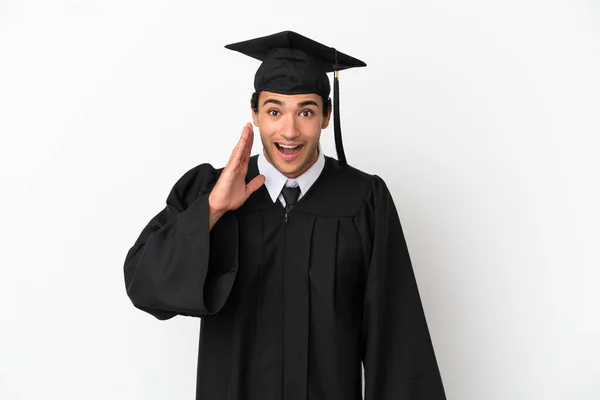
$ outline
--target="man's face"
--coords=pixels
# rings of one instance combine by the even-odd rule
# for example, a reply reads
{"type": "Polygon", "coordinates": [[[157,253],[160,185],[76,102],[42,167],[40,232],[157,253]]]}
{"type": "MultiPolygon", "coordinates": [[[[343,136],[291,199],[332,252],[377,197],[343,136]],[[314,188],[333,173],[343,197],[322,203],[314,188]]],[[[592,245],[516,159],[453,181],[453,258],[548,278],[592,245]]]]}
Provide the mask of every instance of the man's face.
{"type": "Polygon", "coordinates": [[[323,101],[320,95],[311,94],[285,95],[264,91],[260,93],[257,112],[253,112],[253,122],[259,128],[265,156],[272,165],[289,178],[296,178],[308,169],[316,160],[318,156],[318,147],[321,131],[329,125],[330,111],[325,118],[323,112],[323,101]]]}

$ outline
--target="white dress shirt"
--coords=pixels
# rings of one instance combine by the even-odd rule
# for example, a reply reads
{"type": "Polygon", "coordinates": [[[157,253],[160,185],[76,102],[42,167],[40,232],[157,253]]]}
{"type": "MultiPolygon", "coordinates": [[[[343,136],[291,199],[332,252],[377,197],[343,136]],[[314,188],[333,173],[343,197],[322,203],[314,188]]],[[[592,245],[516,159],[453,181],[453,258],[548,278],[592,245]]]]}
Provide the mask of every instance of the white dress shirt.
{"type": "Polygon", "coordinates": [[[265,185],[273,202],[280,201],[285,208],[285,200],[281,192],[284,186],[291,187],[300,186],[299,201],[319,177],[323,170],[325,165],[325,157],[319,145],[318,153],[318,157],[315,163],[301,175],[294,179],[288,178],[278,170],[270,163],[269,163],[264,155],[264,150],[258,155],[258,172],[266,177],[265,185]]]}

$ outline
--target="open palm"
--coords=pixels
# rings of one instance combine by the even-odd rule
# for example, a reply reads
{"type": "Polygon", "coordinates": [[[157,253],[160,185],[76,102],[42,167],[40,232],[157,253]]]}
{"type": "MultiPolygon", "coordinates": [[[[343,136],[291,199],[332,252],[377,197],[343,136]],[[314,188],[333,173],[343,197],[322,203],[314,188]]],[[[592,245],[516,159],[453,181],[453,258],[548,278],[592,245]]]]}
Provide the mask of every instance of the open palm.
{"type": "Polygon", "coordinates": [[[259,175],[247,184],[245,182],[249,160],[254,138],[254,134],[251,123],[249,123],[244,126],[240,139],[233,151],[228,162],[213,189],[209,197],[209,203],[211,210],[220,214],[239,208],[249,197],[253,193],[261,187],[265,181],[264,175],[259,175]]]}

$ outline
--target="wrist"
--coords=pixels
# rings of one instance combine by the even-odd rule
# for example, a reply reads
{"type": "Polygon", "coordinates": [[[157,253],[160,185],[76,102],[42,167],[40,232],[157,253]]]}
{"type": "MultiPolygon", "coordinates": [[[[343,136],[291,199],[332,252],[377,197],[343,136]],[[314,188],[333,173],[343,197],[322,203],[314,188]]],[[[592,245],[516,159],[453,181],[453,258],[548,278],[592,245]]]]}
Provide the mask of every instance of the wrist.
{"type": "Polygon", "coordinates": [[[209,228],[212,229],[212,228],[216,223],[216,222],[228,211],[214,206],[214,202],[212,198],[212,192],[209,196],[208,202],[209,212],[209,228]]]}
{"type": "Polygon", "coordinates": [[[228,211],[227,210],[221,207],[215,206],[215,202],[213,198],[213,193],[211,192],[208,199],[209,212],[212,214],[221,215],[228,211]]]}
{"type": "Polygon", "coordinates": [[[226,212],[225,210],[219,210],[215,208],[213,208],[209,203],[209,212],[210,216],[217,218],[217,219],[223,216],[226,212]]]}

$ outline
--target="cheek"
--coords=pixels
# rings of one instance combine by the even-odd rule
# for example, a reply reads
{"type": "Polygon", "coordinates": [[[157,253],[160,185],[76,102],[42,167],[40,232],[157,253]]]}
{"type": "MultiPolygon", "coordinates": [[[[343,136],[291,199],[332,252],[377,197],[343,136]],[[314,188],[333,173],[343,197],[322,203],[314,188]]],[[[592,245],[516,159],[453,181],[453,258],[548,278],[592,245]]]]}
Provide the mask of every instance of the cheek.
{"type": "Polygon", "coordinates": [[[279,137],[277,128],[272,125],[262,123],[259,127],[260,135],[263,146],[266,147],[271,146],[273,141],[279,137]]]}
{"type": "Polygon", "coordinates": [[[322,122],[324,121],[320,118],[314,118],[310,119],[304,119],[299,121],[298,125],[301,129],[303,136],[308,140],[318,140],[320,136],[322,122]]]}
{"type": "Polygon", "coordinates": [[[259,128],[270,136],[271,135],[279,130],[279,125],[280,123],[276,120],[274,120],[268,116],[263,115],[259,120],[259,125],[258,123],[259,128]]]}

